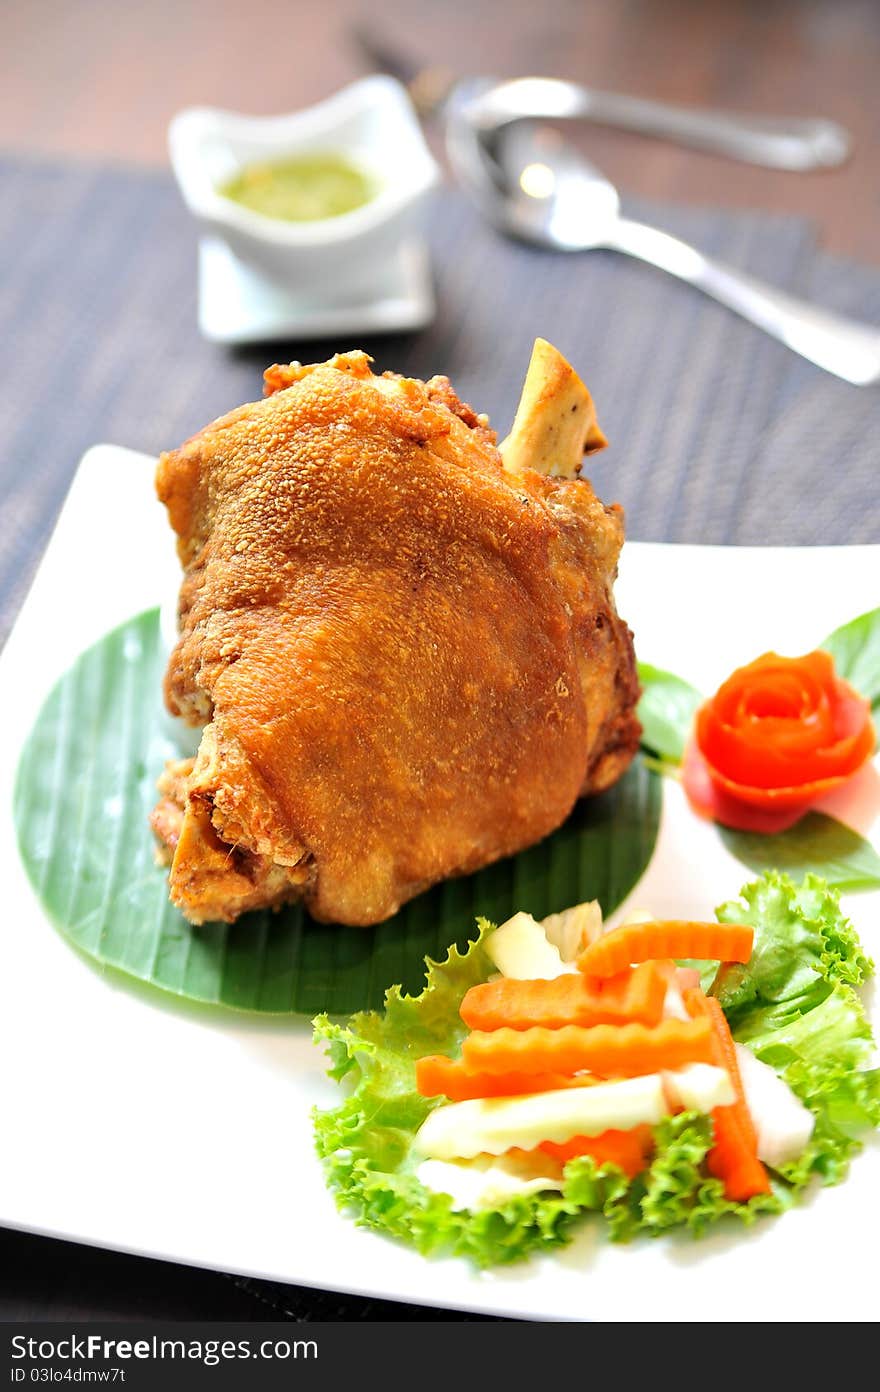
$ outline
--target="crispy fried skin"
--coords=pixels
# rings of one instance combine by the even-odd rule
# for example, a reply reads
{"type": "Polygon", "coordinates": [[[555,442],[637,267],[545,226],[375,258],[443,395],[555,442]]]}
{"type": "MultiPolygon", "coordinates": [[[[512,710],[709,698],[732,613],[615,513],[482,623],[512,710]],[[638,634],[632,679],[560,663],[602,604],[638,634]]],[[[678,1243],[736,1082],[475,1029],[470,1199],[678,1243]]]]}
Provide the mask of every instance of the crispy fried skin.
{"type": "Polygon", "coordinates": [[[515,852],[543,837],[565,820],[579,794],[607,787],[625,770],[638,744],[637,687],[631,635],[616,613],[611,590],[624,533],[620,511],[600,504],[586,479],[562,480],[504,467],[488,424],[460,402],[445,377],[428,382],[372,374],[365,354],[353,352],[312,367],[273,367],[266,373],[268,397],[217,420],[158,463],[157,488],[177,535],[184,576],[180,596],[180,638],[169,662],[164,691],[169,710],[205,727],[196,763],[170,768],[152,824],[171,857],[170,896],[192,922],[233,918],[246,909],[301,897],[315,918],[352,924],[378,923],[427,886],[515,852]]]}

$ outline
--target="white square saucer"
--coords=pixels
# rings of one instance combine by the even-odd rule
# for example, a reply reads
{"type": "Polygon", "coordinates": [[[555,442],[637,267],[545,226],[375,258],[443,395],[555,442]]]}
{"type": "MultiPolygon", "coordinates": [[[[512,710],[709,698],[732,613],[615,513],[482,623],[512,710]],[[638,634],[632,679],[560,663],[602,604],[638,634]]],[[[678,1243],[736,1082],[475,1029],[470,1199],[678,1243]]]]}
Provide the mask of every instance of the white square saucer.
{"type": "Polygon", "coordinates": [[[305,295],[282,285],[236,257],[224,240],[205,236],[199,243],[199,324],[202,334],[211,341],[226,344],[244,344],[283,339],[308,340],[343,334],[375,334],[419,330],[431,321],[435,312],[435,298],[428,248],[417,238],[402,242],[386,263],[369,297],[352,302],[305,295]]]}

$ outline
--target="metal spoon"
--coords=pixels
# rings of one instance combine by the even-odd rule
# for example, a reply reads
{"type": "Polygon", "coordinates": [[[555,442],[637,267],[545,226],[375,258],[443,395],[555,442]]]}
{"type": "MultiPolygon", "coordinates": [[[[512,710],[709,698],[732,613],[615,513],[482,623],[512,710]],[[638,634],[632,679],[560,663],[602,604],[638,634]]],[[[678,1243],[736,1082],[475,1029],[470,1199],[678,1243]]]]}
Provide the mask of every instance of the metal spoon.
{"type": "Polygon", "coordinates": [[[553,129],[522,120],[495,127],[477,120],[466,107],[451,110],[447,119],[447,150],[454,173],[490,221],[505,233],[541,246],[570,252],[598,248],[624,252],[660,268],[702,290],[822,368],[854,384],[864,385],[880,381],[880,331],[809,304],[705,255],[691,245],[663,231],[621,216],[618,191],[553,129]]]}

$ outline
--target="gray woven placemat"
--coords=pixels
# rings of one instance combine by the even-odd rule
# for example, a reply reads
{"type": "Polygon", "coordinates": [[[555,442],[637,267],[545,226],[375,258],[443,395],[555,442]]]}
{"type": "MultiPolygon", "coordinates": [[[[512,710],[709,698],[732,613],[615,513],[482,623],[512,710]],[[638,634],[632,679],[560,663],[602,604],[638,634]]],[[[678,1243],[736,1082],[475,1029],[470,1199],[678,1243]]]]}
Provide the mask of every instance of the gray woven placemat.
{"type": "MultiPolygon", "coordinates": [[[[612,447],[591,461],[590,472],[600,497],[624,503],[629,537],[646,540],[770,545],[880,541],[876,455],[880,424],[880,389],[853,388],[814,368],[708,299],[653,270],[612,254],[554,255],[500,241],[450,189],[436,200],[428,225],[437,282],[438,318],[423,333],[350,342],[288,342],[238,350],[224,350],[201,339],[196,322],[196,236],[170,176],[116,168],[61,165],[0,158],[0,641],[12,625],[82,452],[104,440],[151,452],[175,445],[216,415],[261,393],[263,367],[274,361],[319,359],[345,347],[364,346],[378,366],[420,376],[444,371],[475,408],[488,411],[502,434],[510,424],[534,336],[546,336],[571,358],[591,388],[612,447]]],[[[880,272],[817,255],[808,223],[759,214],[630,203],[629,210],[746,270],[837,309],[880,324],[880,272]]],[[[395,1305],[242,1280],[284,1318],[394,1318],[395,1305]]],[[[416,1317],[455,1318],[453,1313],[422,1311],[416,1317]]]]}
{"type": "MultiPolygon", "coordinates": [[[[552,339],[576,364],[593,392],[611,448],[591,461],[591,476],[602,498],[623,502],[630,538],[767,545],[880,541],[875,441],[880,433],[880,389],[852,387],[814,368],[713,302],[659,272],[613,253],[551,254],[506,242],[487,229],[457,192],[446,189],[436,199],[429,222],[438,294],[438,318],[423,333],[366,340],[377,366],[421,376],[446,371],[464,398],[489,415],[502,433],[509,425],[534,336],[552,339]]],[[[231,351],[203,341],[196,324],[196,235],[169,174],[0,158],[0,642],[9,630],[81,454],[93,443],[107,441],[153,452],[176,444],[210,419],[261,392],[261,369],[274,360],[322,358],[352,342],[287,342],[231,351]]],[[[632,204],[628,210],[753,273],[832,307],[880,324],[880,271],[817,255],[809,223],[755,213],[632,204]]]]}

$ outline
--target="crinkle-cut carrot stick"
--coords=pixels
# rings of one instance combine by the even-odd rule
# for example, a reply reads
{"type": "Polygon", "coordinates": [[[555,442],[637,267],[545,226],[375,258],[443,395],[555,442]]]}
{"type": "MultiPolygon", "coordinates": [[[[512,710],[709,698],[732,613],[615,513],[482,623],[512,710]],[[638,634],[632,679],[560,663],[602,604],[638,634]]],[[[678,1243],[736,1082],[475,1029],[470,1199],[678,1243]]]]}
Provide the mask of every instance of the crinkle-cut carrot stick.
{"type": "Polygon", "coordinates": [[[587,1076],[567,1076],[560,1073],[528,1074],[512,1072],[498,1075],[471,1068],[461,1061],[438,1055],[421,1057],[416,1063],[416,1086],[421,1095],[428,1097],[443,1096],[452,1101],[465,1101],[481,1098],[524,1095],[589,1085],[599,1080],[587,1076]]]}
{"type": "Polygon", "coordinates": [[[473,1069],[495,1074],[555,1072],[570,1075],[584,1069],[606,1077],[626,1077],[677,1068],[692,1062],[711,1062],[714,1056],[711,1024],[707,1018],[686,1021],[668,1018],[652,1029],[636,1023],[623,1025],[567,1026],[558,1029],[532,1028],[525,1030],[500,1029],[490,1032],[475,1032],[466,1037],[462,1046],[463,1060],[473,1069]]]}
{"type": "Polygon", "coordinates": [[[684,1006],[693,1019],[703,1016],[709,1019],[713,1030],[715,1053],[713,1061],[728,1072],[737,1095],[737,1102],[733,1104],[741,1131],[750,1148],[757,1154],[757,1133],[747,1104],[734,1042],[726,1017],[718,1000],[706,996],[699,987],[683,991],[684,1006]]]}
{"type": "Polygon", "coordinates": [[[627,1131],[608,1130],[594,1137],[580,1136],[563,1143],[543,1142],[537,1149],[564,1163],[580,1156],[592,1156],[598,1165],[609,1163],[615,1164],[631,1178],[642,1171],[648,1164],[653,1142],[651,1126],[639,1125],[627,1131]]]}
{"type": "Polygon", "coordinates": [[[532,1027],[558,1028],[568,1025],[586,1026],[632,1022],[654,1025],[661,1019],[666,986],[663,976],[654,963],[646,963],[603,981],[592,981],[580,973],[568,973],[552,979],[528,980],[503,978],[472,987],[463,998],[460,1009],[461,1018],[472,1030],[489,1031],[504,1028],[523,1030],[532,1027]]]}
{"type": "MultiPolygon", "coordinates": [[[[658,1024],[662,1016],[668,978],[663,961],[648,961],[600,980],[594,980],[593,985],[600,985],[602,998],[607,1007],[616,996],[620,998],[622,1022],[642,1023],[647,1026],[658,1024]]],[[[668,967],[673,968],[674,964],[670,962],[668,967]]]]}
{"type": "Polygon", "coordinates": [[[705,996],[701,990],[694,988],[683,992],[684,1003],[691,1017],[709,1019],[713,1030],[714,1062],[727,1070],[737,1096],[737,1101],[728,1106],[715,1108],[712,1112],[714,1143],[707,1156],[707,1167],[710,1173],[724,1182],[726,1196],[732,1200],[743,1202],[758,1194],[771,1192],[766,1169],[758,1157],[756,1130],[746,1102],[733,1039],[723,1011],[717,1000],[705,996]]]}
{"type": "Polygon", "coordinates": [[[715,1108],[711,1114],[715,1141],[706,1158],[707,1168],[713,1176],[723,1180],[726,1198],[735,1201],[744,1202],[759,1194],[771,1192],[771,1188],[766,1169],[758,1157],[750,1150],[739,1126],[734,1107],[715,1108]]]}
{"type": "Polygon", "coordinates": [[[753,929],[748,925],[670,920],[653,920],[646,922],[623,925],[606,933],[589,945],[577,960],[578,968],[588,976],[604,978],[616,974],[631,964],[658,958],[689,958],[725,961],[747,962],[752,951],[753,929]]]}

